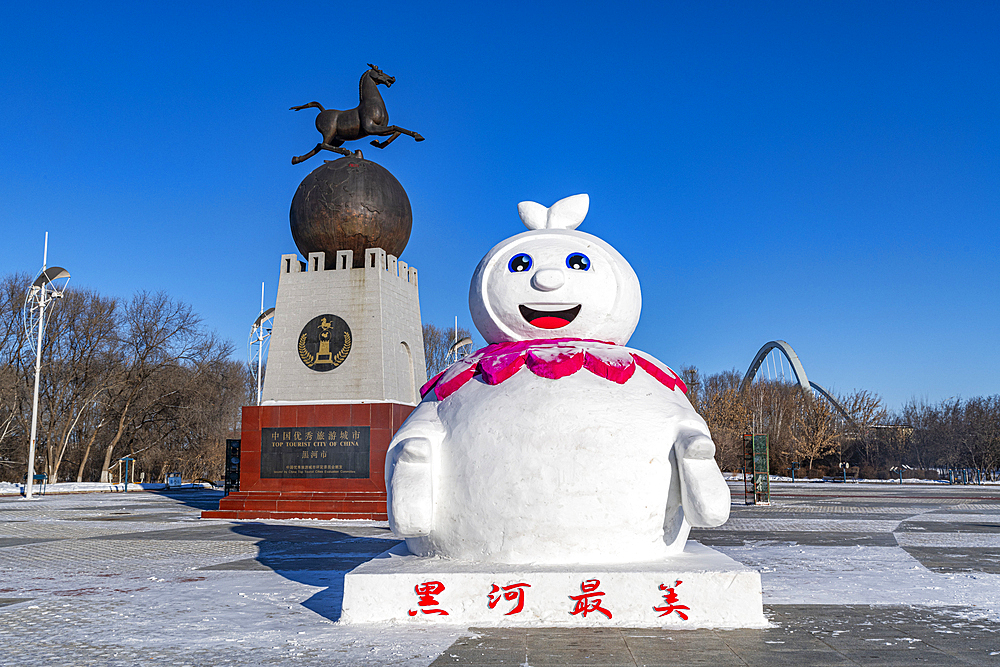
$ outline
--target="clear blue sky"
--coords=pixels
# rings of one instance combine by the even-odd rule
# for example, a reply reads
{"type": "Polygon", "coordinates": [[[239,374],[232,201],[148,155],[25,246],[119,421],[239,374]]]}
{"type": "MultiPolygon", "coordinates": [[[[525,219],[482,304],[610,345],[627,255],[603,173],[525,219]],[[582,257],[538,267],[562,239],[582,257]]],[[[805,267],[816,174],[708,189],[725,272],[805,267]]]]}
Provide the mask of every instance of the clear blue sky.
{"type": "Polygon", "coordinates": [[[416,3],[42,3],[6,3],[0,14],[0,272],[39,270],[44,231],[50,231],[50,262],[70,269],[74,284],[125,297],[136,290],[163,290],[192,304],[211,328],[243,350],[263,280],[272,305],[281,254],[294,251],[286,214],[295,188],[320,158],[292,167],[290,158],[315,146],[314,111],[291,112],[288,107],[315,100],[339,109],[356,105],[358,79],[371,61],[398,80],[384,95],[392,122],[424,134],[423,144],[402,137],[384,151],[357,143],[405,184],[414,210],[413,234],[403,258],[420,270],[423,321],[471,326],[467,305],[468,282],[479,259],[500,239],[523,230],[514,206],[525,198],[548,204],[571,193],[588,192],[593,204],[582,229],[606,238],[631,261],[643,285],[644,313],[631,343],[676,367],[692,364],[707,372],[746,367],[762,343],[782,337],[797,350],[811,378],[835,391],[869,388],[895,408],[913,397],[930,400],[1000,393],[998,222],[1000,206],[1000,5],[992,2],[837,2],[684,3],[458,3],[423,9],[416,3]]]}

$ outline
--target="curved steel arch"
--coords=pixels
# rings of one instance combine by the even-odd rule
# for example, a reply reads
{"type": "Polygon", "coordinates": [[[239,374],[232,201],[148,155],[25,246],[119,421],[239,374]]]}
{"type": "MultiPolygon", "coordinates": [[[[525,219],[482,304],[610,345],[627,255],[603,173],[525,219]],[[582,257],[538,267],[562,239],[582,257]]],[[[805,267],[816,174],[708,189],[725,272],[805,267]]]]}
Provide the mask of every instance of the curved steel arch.
{"type": "Polygon", "coordinates": [[[796,380],[806,396],[811,396],[814,390],[824,397],[850,424],[857,428],[856,422],[836,399],[820,385],[809,380],[801,363],[798,356],[788,343],[782,340],[770,341],[761,347],[748,369],[740,385],[739,390],[741,394],[752,382],[759,368],[770,351],[777,348],[784,354],[796,376],[796,380]]]}
{"type": "Polygon", "coordinates": [[[833,405],[848,422],[857,430],[858,425],[855,421],[835,398],[822,387],[814,382],[810,381],[811,387],[822,395],[829,403],[833,405]]]}
{"type": "Polygon", "coordinates": [[[753,380],[760,366],[770,351],[776,348],[780,350],[789,362],[798,383],[806,395],[811,395],[812,388],[801,363],[797,355],[788,343],[782,340],[768,342],[762,346],[751,363],[741,383],[739,391],[742,393],[753,380]]]}

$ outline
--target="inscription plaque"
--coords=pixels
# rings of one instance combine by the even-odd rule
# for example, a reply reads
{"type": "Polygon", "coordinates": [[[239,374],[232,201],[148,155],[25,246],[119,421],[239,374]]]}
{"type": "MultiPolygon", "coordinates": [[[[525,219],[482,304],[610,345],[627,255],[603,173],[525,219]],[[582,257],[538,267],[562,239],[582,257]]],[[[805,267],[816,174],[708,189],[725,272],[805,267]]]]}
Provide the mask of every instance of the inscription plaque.
{"type": "Polygon", "coordinates": [[[370,478],[370,426],[337,426],[321,427],[261,428],[260,478],[370,478]]]}

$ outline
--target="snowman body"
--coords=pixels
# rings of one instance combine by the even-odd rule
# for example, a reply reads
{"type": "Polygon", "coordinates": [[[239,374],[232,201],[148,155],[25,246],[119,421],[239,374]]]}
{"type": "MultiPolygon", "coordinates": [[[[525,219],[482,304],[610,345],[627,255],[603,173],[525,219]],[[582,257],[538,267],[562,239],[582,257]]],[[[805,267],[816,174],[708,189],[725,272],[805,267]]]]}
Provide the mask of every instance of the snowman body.
{"type": "Polygon", "coordinates": [[[423,387],[424,398],[390,443],[386,468],[390,524],[415,555],[500,563],[621,563],[651,561],[682,550],[691,525],[719,525],[729,517],[729,491],[712,457],[714,449],[707,426],[686,399],[679,376],[654,358],[624,346],[637,323],[640,301],[637,279],[625,259],[599,238],[568,229],[539,228],[500,243],[482,261],[473,279],[469,302],[477,327],[491,345],[456,363],[423,387]]]}
{"type": "MultiPolygon", "coordinates": [[[[679,388],[671,389],[647,373],[638,371],[623,385],[583,370],[559,379],[540,377],[525,367],[497,386],[475,377],[442,401],[431,394],[418,408],[437,419],[444,434],[433,457],[436,461],[434,527],[428,535],[406,539],[410,552],[419,555],[441,555],[466,560],[517,563],[623,562],[652,560],[681,549],[687,536],[672,450],[679,423],[700,421],[679,388]]],[[[591,345],[573,346],[583,353],[591,345]]]]}

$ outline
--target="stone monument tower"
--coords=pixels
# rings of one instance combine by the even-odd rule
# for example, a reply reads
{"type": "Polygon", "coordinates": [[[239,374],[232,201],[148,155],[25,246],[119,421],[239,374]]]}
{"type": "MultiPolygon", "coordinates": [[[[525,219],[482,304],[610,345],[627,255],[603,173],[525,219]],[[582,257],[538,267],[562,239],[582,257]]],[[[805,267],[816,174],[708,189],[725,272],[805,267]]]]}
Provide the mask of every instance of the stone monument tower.
{"type": "Polygon", "coordinates": [[[278,289],[261,405],[243,407],[239,490],[222,499],[219,510],[202,513],[211,518],[386,518],[385,457],[392,436],[420,400],[419,390],[426,380],[416,269],[399,260],[411,233],[412,214],[408,196],[396,178],[382,166],[340,146],[345,141],[369,135],[392,136],[374,145],[382,149],[402,133],[423,141],[419,134],[387,124],[388,116],[376,86],[395,82],[372,64],[361,78],[359,107],[348,111],[326,110],[317,101],[291,109],[319,108],[316,124],[324,139],[310,154],[292,159],[295,165],[326,149],[345,156],[322,164],[305,177],[293,197],[290,212],[291,232],[299,253],[281,255],[278,289]]]}
{"type": "Polygon", "coordinates": [[[290,215],[292,235],[305,262],[293,254],[282,255],[275,316],[263,393],[263,406],[320,403],[396,403],[415,406],[425,376],[416,269],[399,260],[410,233],[412,216],[408,199],[401,185],[386,169],[366,159],[352,156],[326,163],[307,176],[293,198],[290,215]]]}

